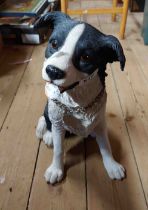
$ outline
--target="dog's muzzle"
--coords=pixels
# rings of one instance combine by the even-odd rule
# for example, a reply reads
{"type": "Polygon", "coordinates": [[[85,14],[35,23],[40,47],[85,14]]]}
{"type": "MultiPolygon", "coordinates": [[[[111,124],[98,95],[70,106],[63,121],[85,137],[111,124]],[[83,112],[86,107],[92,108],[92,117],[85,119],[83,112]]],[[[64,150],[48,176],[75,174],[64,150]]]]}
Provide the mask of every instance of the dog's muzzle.
{"type": "Polygon", "coordinates": [[[50,65],[49,64],[46,68],[46,72],[50,79],[53,80],[63,79],[65,76],[65,72],[54,66],[50,65]]]}

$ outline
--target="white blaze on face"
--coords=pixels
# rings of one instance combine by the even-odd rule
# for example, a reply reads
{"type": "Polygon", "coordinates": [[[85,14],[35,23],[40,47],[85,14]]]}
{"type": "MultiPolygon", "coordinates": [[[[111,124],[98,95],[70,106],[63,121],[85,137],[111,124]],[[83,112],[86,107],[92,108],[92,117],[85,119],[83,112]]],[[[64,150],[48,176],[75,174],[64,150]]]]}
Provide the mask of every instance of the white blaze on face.
{"type": "Polygon", "coordinates": [[[75,49],[76,44],[83,32],[84,32],[85,26],[84,24],[79,24],[75,26],[70,32],[67,37],[63,46],[60,51],[64,52],[68,54],[70,55],[68,56],[72,56],[75,49]]]}
{"type": "Polygon", "coordinates": [[[50,79],[47,74],[46,71],[46,69],[47,65],[51,65],[56,67],[60,69],[65,72],[66,72],[66,76],[64,79],[54,80],[54,83],[57,85],[61,85],[66,86],[71,84],[83,78],[85,74],[78,71],[73,65],[71,60],[77,43],[83,32],[84,32],[85,26],[84,24],[78,24],[70,31],[64,43],[64,44],[60,50],[56,52],[49,58],[45,60],[42,72],[43,79],[50,81],[50,79]]]}

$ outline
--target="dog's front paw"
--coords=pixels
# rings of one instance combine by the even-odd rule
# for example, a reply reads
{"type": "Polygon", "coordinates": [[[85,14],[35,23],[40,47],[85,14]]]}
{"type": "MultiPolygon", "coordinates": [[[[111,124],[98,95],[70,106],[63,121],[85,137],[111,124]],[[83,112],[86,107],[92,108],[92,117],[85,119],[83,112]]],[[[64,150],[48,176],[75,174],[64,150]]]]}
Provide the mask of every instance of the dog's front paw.
{"type": "Polygon", "coordinates": [[[110,178],[113,179],[121,180],[121,179],[125,178],[125,171],[124,167],[113,159],[107,159],[103,161],[104,163],[104,165],[110,178]]]}
{"type": "Polygon", "coordinates": [[[48,168],[47,169],[44,175],[46,182],[47,182],[51,184],[55,184],[56,182],[60,182],[62,180],[63,176],[63,171],[65,171],[61,168],[57,168],[56,166],[52,165],[48,168]]]}
{"type": "Polygon", "coordinates": [[[53,143],[52,132],[51,133],[48,129],[44,134],[43,136],[43,140],[46,145],[50,147],[53,147],[53,143]]]}

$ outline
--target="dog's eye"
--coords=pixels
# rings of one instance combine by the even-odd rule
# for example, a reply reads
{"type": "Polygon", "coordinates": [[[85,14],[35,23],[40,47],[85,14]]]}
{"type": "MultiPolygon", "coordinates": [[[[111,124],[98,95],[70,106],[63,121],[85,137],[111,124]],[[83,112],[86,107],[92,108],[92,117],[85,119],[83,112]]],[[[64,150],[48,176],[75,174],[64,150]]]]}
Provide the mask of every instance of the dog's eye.
{"type": "Polygon", "coordinates": [[[58,44],[57,40],[53,40],[49,43],[51,43],[52,48],[56,49],[58,45],[58,44]]]}
{"type": "Polygon", "coordinates": [[[86,62],[90,60],[90,59],[89,55],[82,55],[80,59],[82,60],[80,61],[86,62]]]}

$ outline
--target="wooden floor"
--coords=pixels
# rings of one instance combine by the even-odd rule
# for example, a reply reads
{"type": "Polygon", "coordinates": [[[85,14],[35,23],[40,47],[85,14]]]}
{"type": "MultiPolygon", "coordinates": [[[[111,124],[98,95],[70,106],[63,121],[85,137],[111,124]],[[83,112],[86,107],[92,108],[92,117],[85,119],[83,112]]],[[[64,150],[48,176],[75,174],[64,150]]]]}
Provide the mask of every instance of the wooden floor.
{"type": "MultiPolygon", "coordinates": [[[[39,117],[42,113],[45,104],[46,98],[44,94],[44,83],[41,77],[41,71],[46,43],[39,46],[7,46],[2,49],[0,56],[0,210],[108,210],[146,210],[148,203],[148,47],[144,46],[141,36],[142,18],[143,14],[129,14],[126,31],[126,39],[121,41],[127,60],[125,71],[121,72],[119,67],[119,63],[108,65],[107,90],[108,94],[107,113],[108,128],[110,140],[114,155],[117,160],[124,165],[127,171],[127,178],[122,181],[111,181],[105,172],[97,146],[93,139],[84,139],[77,137],[65,141],[65,164],[66,176],[60,184],[53,186],[47,185],[43,177],[44,172],[51,162],[52,154],[52,149],[48,149],[43,143],[36,140],[35,133],[35,128],[39,117]],[[18,65],[14,64],[16,62],[32,58],[31,62],[18,65]]],[[[117,22],[112,23],[110,15],[95,15],[80,17],[106,33],[118,36],[120,16],[117,17],[117,22]]],[[[81,6],[88,4],[96,5],[97,1],[85,1],[81,6]]]]}

